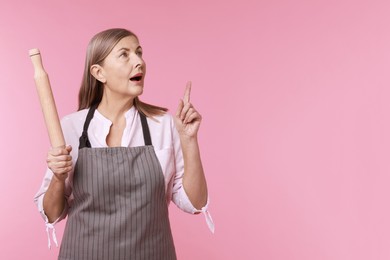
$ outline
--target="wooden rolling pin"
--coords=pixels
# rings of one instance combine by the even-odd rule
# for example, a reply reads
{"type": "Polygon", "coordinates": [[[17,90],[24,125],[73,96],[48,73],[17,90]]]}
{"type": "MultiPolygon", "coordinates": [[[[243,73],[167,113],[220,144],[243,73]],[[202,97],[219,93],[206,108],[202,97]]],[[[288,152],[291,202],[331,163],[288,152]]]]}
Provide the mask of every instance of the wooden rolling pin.
{"type": "Polygon", "coordinates": [[[39,97],[42,110],[50,141],[52,147],[56,147],[65,146],[65,142],[56,107],[50,84],[48,75],[44,69],[39,49],[30,49],[29,53],[34,69],[34,77],[37,90],[39,97]]]}

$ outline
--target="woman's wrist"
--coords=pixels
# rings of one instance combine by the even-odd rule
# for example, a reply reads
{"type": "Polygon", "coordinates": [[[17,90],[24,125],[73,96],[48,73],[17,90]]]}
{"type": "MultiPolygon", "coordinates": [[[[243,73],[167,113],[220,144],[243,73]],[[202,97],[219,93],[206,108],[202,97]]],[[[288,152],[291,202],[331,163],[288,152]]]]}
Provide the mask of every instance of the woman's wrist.
{"type": "Polygon", "coordinates": [[[65,179],[67,178],[63,178],[59,177],[55,174],[54,173],[51,181],[51,185],[55,186],[56,187],[61,187],[61,188],[65,186],[65,179]]]}
{"type": "Polygon", "coordinates": [[[185,144],[197,144],[198,142],[198,140],[197,135],[193,136],[189,136],[184,134],[182,135],[180,135],[180,140],[182,145],[185,144]]]}

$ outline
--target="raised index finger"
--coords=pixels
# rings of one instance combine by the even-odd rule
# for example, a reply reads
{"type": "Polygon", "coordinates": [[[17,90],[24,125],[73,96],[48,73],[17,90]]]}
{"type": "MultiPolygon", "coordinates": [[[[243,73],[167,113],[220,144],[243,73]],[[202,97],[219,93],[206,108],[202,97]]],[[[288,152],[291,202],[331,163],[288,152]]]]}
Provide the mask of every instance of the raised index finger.
{"type": "Polygon", "coordinates": [[[185,105],[186,104],[190,102],[191,84],[192,84],[191,81],[188,81],[186,87],[183,99],[185,105]]]}

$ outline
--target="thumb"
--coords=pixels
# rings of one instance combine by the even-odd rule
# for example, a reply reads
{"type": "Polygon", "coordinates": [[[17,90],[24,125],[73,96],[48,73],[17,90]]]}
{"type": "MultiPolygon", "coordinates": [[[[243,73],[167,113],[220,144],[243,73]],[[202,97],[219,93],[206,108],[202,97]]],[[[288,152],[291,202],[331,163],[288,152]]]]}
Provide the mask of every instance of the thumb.
{"type": "Polygon", "coordinates": [[[71,145],[67,145],[65,149],[69,152],[73,151],[72,150],[72,146],[71,145]]]}

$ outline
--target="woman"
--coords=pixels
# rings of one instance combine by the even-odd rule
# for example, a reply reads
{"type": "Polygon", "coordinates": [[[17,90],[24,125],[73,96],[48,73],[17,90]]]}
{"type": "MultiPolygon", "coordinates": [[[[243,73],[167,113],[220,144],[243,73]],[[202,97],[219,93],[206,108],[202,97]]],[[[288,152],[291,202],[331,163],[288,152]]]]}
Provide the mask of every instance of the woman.
{"type": "Polygon", "coordinates": [[[138,39],[136,35],[126,29],[110,29],[99,33],[92,38],[88,46],[84,73],[79,95],[79,111],[63,118],[61,122],[67,146],[52,148],[48,153],[47,162],[48,168],[41,187],[34,199],[45,221],[50,246],[49,229],[53,229],[53,240],[57,245],[54,225],[63,218],[68,217],[59,255],[59,259],[176,259],[175,251],[168,216],[168,205],[171,199],[180,209],[193,214],[203,212],[213,233],[214,228],[211,218],[207,211],[208,203],[207,185],[203,171],[197,139],[197,134],[201,120],[201,116],[190,102],[190,83],[187,86],[184,97],[180,102],[174,118],[166,113],[167,109],[140,102],[138,96],[142,94],[146,69],[138,39]]]}

